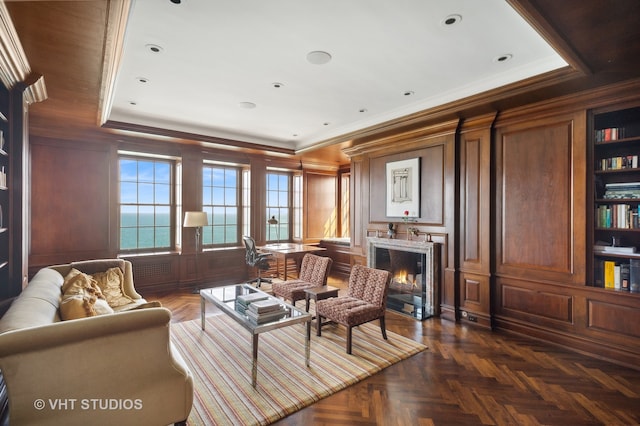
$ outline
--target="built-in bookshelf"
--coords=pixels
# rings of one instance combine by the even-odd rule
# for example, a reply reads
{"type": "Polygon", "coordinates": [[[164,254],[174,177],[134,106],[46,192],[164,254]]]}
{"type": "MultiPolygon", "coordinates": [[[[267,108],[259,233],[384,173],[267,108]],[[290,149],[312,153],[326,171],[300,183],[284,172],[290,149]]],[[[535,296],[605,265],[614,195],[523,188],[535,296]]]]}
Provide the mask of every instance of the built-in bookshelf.
{"type": "Polygon", "coordinates": [[[638,210],[640,205],[640,168],[638,162],[640,151],[640,105],[626,108],[596,110],[591,112],[591,133],[590,137],[593,166],[593,212],[590,236],[592,249],[593,275],[590,282],[593,286],[632,293],[640,293],[640,226],[638,210]]]}

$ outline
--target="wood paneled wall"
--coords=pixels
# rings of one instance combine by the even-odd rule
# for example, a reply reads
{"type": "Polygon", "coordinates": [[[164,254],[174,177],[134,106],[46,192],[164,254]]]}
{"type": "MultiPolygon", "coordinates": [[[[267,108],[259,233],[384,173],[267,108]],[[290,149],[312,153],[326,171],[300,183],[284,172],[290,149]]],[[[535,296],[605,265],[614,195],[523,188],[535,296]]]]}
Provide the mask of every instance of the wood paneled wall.
{"type": "Polygon", "coordinates": [[[317,243],[323,238],[337,236],[339,216],[338,179],[336,172],[305,172],[303,175],[304,185],[303,196],[304,200],[303,205],[304,218],[303,218],[305,242],[312,242],[317,243]],[[323,218],[324,222],[317,219],[323,218]]]}
{"type": "MultiPolygon", "coordinates": [[[[32,136],[30,159],[31,181],[31,207],[30,276],[45,266],[92,258],[110,258],[118,256],[118,149],[180,157],[182,164],[182,211],[202,210],[202,159],[215,160],[245,165],[251,169],[251,233],[259,244],[263,244],[266,219],[266,173],[268,165],[293,169],[301,166],[299,161],[207,149],[194,145],[182,145],[141,140],[124,141],[120,138],[106,139],[103,134],[93,142],[91,134],[87,134],[87,140],[78,141],[32,136]]],[[[235,283],[244,281],[256,272],[245,264],[245,251],[243,246],[232,247],[196,252],[194,229],[182,229],[182,238],[173,252],[140,256],[123,256],[133,263],[136,287],[143,293],[235,283]]],[[[305,241],[329,236],[336,217],[338,171],[315,171],[311,169],[305,171],[307,181],[305,191],[306,208],[313,213],[305,215],[305,230],[315,235],[304,235],[305,241]]]]}
{"type": "Polygon", "coordinates": [[[352,186],[352,250],[355,254],[354,263],[366,263],[366,236],[386,235],[388,223],[393,223],[397,233],[396,238],[406,238],[407,226],[418,227],[420,235],[412,238],[430,238],[441,245],[441,258],[440,291],[441,297],[439,311],[443,317],[455,320],[457,308],[457,281],[455,245],[456,234],[455,219],[457,198],[455,158],[455,136],[458,125],[458,119],[434,125],[426,125],[418,129],[379,139],[358,145],[346,151],[352,160],[351,174],[352,186]],[[400,217],[387,217],[386,212],[386,163],[405,159],[421,158],[420,215],[414,223],[405,224],[400,217]]]}

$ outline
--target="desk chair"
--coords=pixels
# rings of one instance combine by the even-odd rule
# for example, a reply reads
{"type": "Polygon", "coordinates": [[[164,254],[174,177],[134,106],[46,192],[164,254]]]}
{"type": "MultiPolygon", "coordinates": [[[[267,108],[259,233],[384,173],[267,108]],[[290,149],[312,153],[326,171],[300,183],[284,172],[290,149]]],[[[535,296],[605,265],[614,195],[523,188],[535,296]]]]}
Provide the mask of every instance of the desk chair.
{"type": "Polygon", "coordinates": [[[242,236],[246,251],[246,264],[257,269],[257,277],[246,282],[251,283],[256,282],[256,287],[260,287],[261,283],[265,282],[269,283],[273,282],[269,279],[261,277],[261,272],[269,269],[269,263],[268,259],[272,256],[270,253],[259,253],[257,250],[255,240],[249,236],[242,236]]]}

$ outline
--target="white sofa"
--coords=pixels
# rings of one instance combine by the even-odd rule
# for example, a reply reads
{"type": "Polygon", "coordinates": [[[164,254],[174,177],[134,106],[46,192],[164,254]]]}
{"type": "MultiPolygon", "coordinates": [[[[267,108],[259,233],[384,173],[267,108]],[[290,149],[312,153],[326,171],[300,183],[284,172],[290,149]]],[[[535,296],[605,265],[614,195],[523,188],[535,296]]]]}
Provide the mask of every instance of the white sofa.
{"type": "Polygon", "coordinates": [[[85,425],[89,424],[150,425],[163,425],[185,422],[193,405],[193,379],[190,370],[170,341],[170,310],[160,307],[130,310],[145,301],[134,289],[130,262],[115,259],[82,262],[45,268],[38,272],[0,320],[0,370],[8,387],[10,425],[85,425]],[[116,313],[64,321],[60,320],[59,307],[64,276],[72,267],[90,274],[115,264],[121,266],[125,276],[124,292],[134,300],[130,306],[120,308],[116,313]]]}

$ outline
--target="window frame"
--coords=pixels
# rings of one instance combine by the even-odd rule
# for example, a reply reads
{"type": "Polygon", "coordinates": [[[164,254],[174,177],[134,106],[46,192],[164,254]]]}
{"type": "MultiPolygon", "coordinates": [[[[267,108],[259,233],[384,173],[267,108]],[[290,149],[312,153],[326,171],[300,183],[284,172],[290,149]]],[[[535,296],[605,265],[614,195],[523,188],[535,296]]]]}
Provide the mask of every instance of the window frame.
{"type": "MultiPolygon", "coordinates": [[[[277,228],[267,222],[265,224],[265,239],[267,243],[271,243],[288,241],[292,238],[293,216],[293,172],[286,170],[268,168],[265,174],[265,185],[266,189],[265,198],[265,210],[268,220],[273,216],[278,220],[277,228]],[[285,176],[287,179],[286,187],[287,195],[287,201],[286,206],[274,205],[270,205],[270,192],[275,192],[280,193],[284,192],[278,181],[278,189],[274,191],[270,188],[269,175],[280,176],[285,176]],[[287,218],[287,222],[282,222],[282,211],[286,211],[287,218]],[[286,235],[282,235],[283,226],[286,231],[286,235]]],[[[278,194],[278,205],[282,197],[278,194]]]]}
{"type": "Polygon", "coordinates": [[[202,208],[207,214],[209,224],[202,229],[202,245],[203,249],[210,249],[228,247],[238,247],[242,242],[241,238],[245,225],[245,221],[243,217],[245,213],[245,207],[243,202],[245,187],[245,168],[237,164],[207,160],[203,160],[202,169],[202,208]],[[230,187],[214,185],[213,169],[219,169],[224,171],[225,175],[227,170],[233,170],[235,173],[235,200],[234,204],[226,204],[226,199],[224,200],[225,204],[221,204],[213,203],[214,199],[214,188],[222,188],[224,193],[230,187]],[[226,224],[226,220],[227,216],[225,211],[225,224],[221,225],[216,224],[214,220],[214,210],[219,209],[228,209],[235,208],[235,213],[236,223],[231,225],[226,224]],[[235,241],[225,241],[221,243],[215,243],[215,233],[216,227],[224,227],[235,226],[235,241]],[[205,169],[212,169],[210,186],[205,184],[205,169]],[[211,194],[210,199],[212,203],[205,203],[206,200],[205,193],[206,188],[210,188],[211,194]],[[208,233],[210,237],[210,242],[206,243],[206,237],[208,233]]]}
{"type": "Polygon", "coordinates": [[[117,178],[118,182],[117,189],[118,193],[117,210],[117,250],[121,255],[151,254],[175,251],[178,238],[177,233],[179,229],[176,220],[178,212],[177,198],[177,189],[179,185],[178,168],[181,159],[174,157],[124,151],[118,151],[118,169],[117,178]],[[136,248],[123,248],[123,232],[124,228],[136,228],[136,248]],[[123,227],[123,214],[127,214],[122,209],[127,206],[135,206],[137,210],[136,225],[123,227]],[[123,179],[122,162],[126,160],[137,162],[135,180],[129,179],[123,179]],[[154,243],[152,247],[140,247],[141,236],[140,228],[153,228],[153,237],[154,243]],[[141,226],[140,211],[140,207],[154,209],[153,226],[141,226]],[[123,202],[123,183],[134,184],[136,188],[136,202],[123,202]],[[140,172],[140,162],[154,163],[154,175],[152,180],[141,179],[140,172]],[[140,184],[145,185],[153,185],[153,202],[140,202],[140,184]],[[164,164],[169,166],[168,182],[158,182],[155,170],[155,164],[164,164]],[[168,203],[156,203],[156,185],[168,185],[168,203]],[[159,207],[164,207],[168,209],[168,225],[157,225],[158,218],[155,210],[159,207]],[[158,229],[168,228],[169,239],[168,245],[156,246],[158,229]]]}

